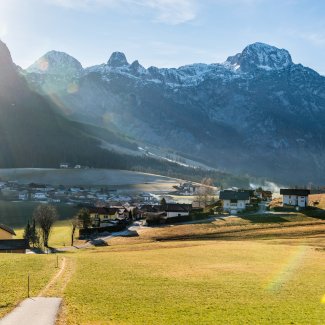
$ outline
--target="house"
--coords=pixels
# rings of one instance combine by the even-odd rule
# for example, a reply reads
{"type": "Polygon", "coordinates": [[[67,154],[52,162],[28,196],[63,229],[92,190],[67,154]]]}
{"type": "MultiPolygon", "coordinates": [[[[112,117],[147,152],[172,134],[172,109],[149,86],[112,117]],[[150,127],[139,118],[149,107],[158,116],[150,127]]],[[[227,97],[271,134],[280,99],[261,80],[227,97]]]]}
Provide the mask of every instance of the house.
{"type": "Polygon", "coordinates": [[[23,239],[7,239],[3,240],[0,240],[0,253],[20,253],[25,254],[27,249],[29,249],[29,245],[27,241],[23,239]]]}
{"type": "Polygon", "coordinates": [[[255,196],[264,201],[267,201],[268,202],[272,200],[272,192],[270,191],[264,190],[260,188],[255,191],[255,196]]]}
{"type": "Polygon", "coordinates": [[[105,207],[91,208],[89,212],[90,212],[90,216],[93,221],[94,219],[94,225],[97,227],[105,227],[107,223],[108,224],[111,224],[111,221],[121,219],[126,219],[129,217],[129,213],[126,208],[122,207],[105,207]]]}
{"type": "Polygon", "coordinates": [[[177,193],[181,195],[192,195],[196,192],[197,188],[193,184],[189,182],[185,182],[185,183],[180,184],[180,186],[175,186],[176,190],[177,188],[177,193]]]}
{"type": "Polygon", "coordinates": [[[169,218],[181,216],[189,216],[189,215],[192,210],[192,205],[190,204],[186,204],[166,203],[168,204],[160,205],[142,205],[139,211],[139,215],[143,218],[150,214],[151,215],[163,215],[167,218],[169,218]]]}
{"type": "Polygon", "coordinates": [[[26,191],[23,191],[19,192],[18,197],[18,198],[20,201],[24,201],[28,200],[29,196],[28,191],[24,190],[26,191]]]}
{"type": "Polygon", "coordinates": [[[27,242],[23,239],[14,239],[12,238],[16,235],[13,229],[5,225],[1,224],[0,225],[0,253],[24,253],[27,251],[25,250],[29,248],[28,242],[27,242]]]}
{"type": "Polygon", "coordinates": [[[304,208],[308,206],[308,197],[310,193],[310,190],[304,189],[280,189],[280,193],[283,197],[283,206],[291,206],[300,207],[304,208]]]}
{"type": "Polygon", "coordinates": [[[222,200],[223,208],[224,210],[234,214],[241,211],[245,210],[246,206],[246,205],[250,203],[250,192],[248,191],[243,191],[223,190],[225,191],[220,191],[220,200],[222,200]]]}
{"type": "Polygon", "coordinates": [[[12,237],[17,235],[16,234],[13,229],[5,225],[1,224],[0,225],[0,240],[5,240],[14,238],[12,237]]]}
{"type": "Polygon", "coordinates": [[[40,201],[47,200],[48,197],[47,197],[46,193],[41,192],[37,192],[33,194],[33,199],[37,201],[40,201]]]}
{"type": "Polygon", "coordinates": [[[146,203],[147,204],[152,204],[158,202],[158,201],[154,196],[149,193],[142,193],[141,195],[140,193],[141,201],[146,203]]]}
{"type": "Polygon", "coordinates": [[[167,215],[167,218],[170,218],[178,216],[189,216],[190,212],[192,209],[192,205],[190,204],[184,204],[168,203],[168,204],[160,206],[160,211],[165,211],[167,215]]]}
{"type": "Polygon", "coordinates": [[[108,195],[106,194],[97,194],[97,199],[101,201],[107,201],[108,199],[108,195]]]}

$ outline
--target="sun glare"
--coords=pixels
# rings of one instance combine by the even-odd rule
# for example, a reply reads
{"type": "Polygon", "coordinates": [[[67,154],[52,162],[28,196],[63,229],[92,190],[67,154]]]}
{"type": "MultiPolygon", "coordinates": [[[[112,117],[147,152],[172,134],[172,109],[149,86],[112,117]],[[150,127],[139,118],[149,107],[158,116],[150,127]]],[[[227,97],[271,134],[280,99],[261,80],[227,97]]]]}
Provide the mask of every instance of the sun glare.
{"type": "Polygon", "coordinates": [[[325,293],[321,300],[321,303],[324,304],[325,304],[325,293]]]}

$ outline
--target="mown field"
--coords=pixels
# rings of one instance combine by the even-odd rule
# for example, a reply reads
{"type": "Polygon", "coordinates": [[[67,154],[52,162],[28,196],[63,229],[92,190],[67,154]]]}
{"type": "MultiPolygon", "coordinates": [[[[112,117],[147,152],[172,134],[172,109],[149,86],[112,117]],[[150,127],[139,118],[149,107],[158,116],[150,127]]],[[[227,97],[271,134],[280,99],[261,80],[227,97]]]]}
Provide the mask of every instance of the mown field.
{"type": "MultiPolygon", "coordinates": [[[[147,324],[312,324],[325,324],[325,283],[324,279],[325,241],[325,222],[319,213],[315,217],[299,213],[274,215],[246,216],[221,219],[215,221],[153,228],[139,228],[139,237],[125,238],[115,238],[109,241],[107,247],[76,250],[61,254],[67,261],[67,266],[57,284],[47,291],[46,295],[64,297],[64,302],[58,325],[147,324]]],[[[63,237],[68,235],[69,225],[67,221],[58,224],[54,230],[52,241],[60,246],[63,237]]],[[[48,266],[54,262],[46,260],[52,256],[40,256],[46,263],[38,266],[44,279],[53,271],[48,266]]],[[[2,274],[11,269],[11,278],[17,273],[13,266],[7,265],[1,269],[2,274]]],[[[14,264],[19,264],[20,259],[24,260],[24,256],[15,256],[14,264]]]]}
{"type": "Polygon", "coordinates": [[[73,256],[76,266],[76,270],[64,292],[66,314],[61,320],[61,324],[323,324],[325,317],[325,306],[322,302],[322,298],[325,294],[324,265],[325,252],[309,246],[256,241],[188,241],[190,242],[154,243],[126,246],[118,246],[81,252],[73,256]]]}
{"type": "Polygon", "coordinates": [[[27,278],[30,273],[30,292],[31,296],[37,296],[42,289],[57,271],[56,266],[56,255],[31,255],[9,254],[0,254],[0,318],[16,306],[19,302],[27,297],[27,278]]]}

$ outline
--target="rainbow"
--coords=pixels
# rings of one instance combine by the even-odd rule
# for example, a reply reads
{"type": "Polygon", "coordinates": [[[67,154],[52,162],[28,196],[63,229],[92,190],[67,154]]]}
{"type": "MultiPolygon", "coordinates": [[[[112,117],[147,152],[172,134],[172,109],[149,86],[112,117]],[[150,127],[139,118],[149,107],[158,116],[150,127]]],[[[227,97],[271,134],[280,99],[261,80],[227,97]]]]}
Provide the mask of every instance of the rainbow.
{"type": "Polygon", "coordinates": [[[281,267],[267,284],[266,287],[267,290],[273,292],[277,292],[281,290],[282,286],[290,280],[299,266],[301,264],[306,253],[308,248],[307,246],[298,246],[296,250],[290,255],[288,261],[281,267]]]}

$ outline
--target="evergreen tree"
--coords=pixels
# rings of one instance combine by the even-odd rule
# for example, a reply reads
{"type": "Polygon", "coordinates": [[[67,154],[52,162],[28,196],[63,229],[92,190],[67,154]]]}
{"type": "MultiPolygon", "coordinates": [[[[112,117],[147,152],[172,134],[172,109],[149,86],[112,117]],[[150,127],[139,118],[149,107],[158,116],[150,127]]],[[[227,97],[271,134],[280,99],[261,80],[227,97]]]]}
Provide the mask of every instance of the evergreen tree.
{"type": "Polygon", "coordinates": [[[88,209],[84,208],[83,208],[79,210],[76,217],[77,217],[79,225],[80,228],[85,229],[89,228],[91,225],[92,220],[91,219],[90,214],[88,209]]]}
{"type": "Polygon", "coordinates": [[[36,222],[34,218],[33,220],[33,224],[31,228],[30,229],[30,242],[34,248],[35,246],[38,247],[39,245],[39,237],[38,232],[36,226],[36,222]]]}
{"type": "Polygon", "coordinates": [[[28,221],[24,231],[23,237],[29,244],[31,241],[31,232],[32,228],[30,226],[29,219],[28,221]]]}
{"type": "Polygon", "coordinates": [[[165,198],[163,197],[160,201],[161,206],[166,206],[167,203],[165,198]]]}

